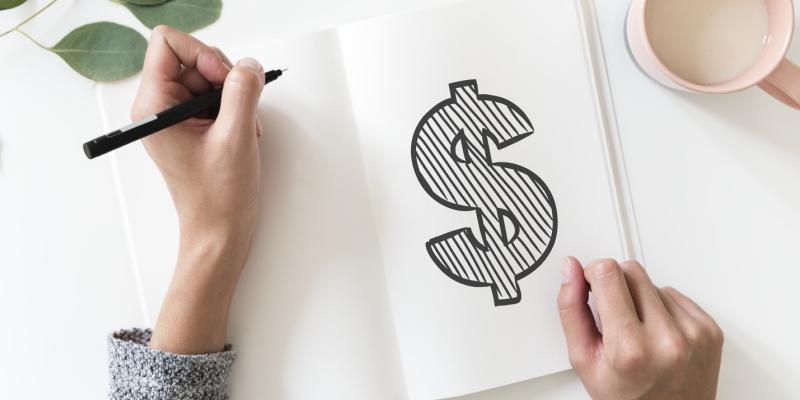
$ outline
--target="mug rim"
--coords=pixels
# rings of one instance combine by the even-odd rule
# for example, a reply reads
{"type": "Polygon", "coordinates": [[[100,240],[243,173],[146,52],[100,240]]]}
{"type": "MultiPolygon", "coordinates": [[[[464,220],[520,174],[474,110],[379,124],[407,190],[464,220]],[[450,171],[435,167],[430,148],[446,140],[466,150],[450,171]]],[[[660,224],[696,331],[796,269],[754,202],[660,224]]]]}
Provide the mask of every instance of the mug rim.
{"type": "MultiPolygon", "coordinates": [[[[653,0],[640,0],[642,4],[642,12],[637,17],[641,25],[645,40],[643,40],[644,47],[652,59],[666,76],[675,83],[695,92],[711,94],[721,94],[739,91],[755,86],[769,76],[786,56],[788,52],[794,33],[795,26],[794,21],[794,0],[771,0],[775,1],[781,1],[788,6],[790,12],[782,17],[788,21],[788,28],[777,43],[779,51],[766,56],[762,53],[770,41],[775,39],[769,30],[773,23],[768,21],[768,35],[764,45],[756,60],[744,71],[735,77],[719,83],[711,84],[702,84],[690,81],[678,75],[665,65],[653,48],[648,30],[647,17],[648,4],[653,0]],[[757,67],[762,56],[775,58],[767,61],[768,68],[763,68],[762,72],[755,74],[751,79],[743,79],[752,69],[757,67]]],[[[671,1],[669,0],[654,0],[657,1],[671,1]]]]}

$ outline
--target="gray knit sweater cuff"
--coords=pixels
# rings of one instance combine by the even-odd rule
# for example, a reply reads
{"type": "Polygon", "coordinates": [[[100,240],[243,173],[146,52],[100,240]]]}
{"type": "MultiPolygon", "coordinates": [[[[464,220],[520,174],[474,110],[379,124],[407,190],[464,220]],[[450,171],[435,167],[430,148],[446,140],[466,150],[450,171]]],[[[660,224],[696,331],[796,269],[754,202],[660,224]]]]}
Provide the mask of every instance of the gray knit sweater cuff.
{"type": "Polygon", "coordinates": [[[226,345],[224,351],[219,353],[195,355],[181,355],[164,352],[147,347],[152,331],[148,330],[134,329],[114,332],[109,338],[110,378],[110,400],[160,400],[173,399],[196,400],[228,400],[227,388],[228,376],[236,354],[231,345],[226,345]]]}

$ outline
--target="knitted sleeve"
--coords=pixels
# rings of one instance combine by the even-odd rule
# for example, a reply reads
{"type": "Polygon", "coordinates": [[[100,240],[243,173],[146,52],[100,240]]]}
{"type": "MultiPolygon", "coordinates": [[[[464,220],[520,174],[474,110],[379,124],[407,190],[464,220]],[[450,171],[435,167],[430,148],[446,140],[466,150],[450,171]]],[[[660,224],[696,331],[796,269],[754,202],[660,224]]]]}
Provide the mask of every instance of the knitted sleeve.
{"type": "Polygon", "coordinates": [[[235,350],[231,345],[226,345],[222,352],[210,354],[192,355],[181,355],[164,352],[147,347],[152,331],[148,330],[134,329],[114,332],[109,338],[110,378],[110,400],[163,400],[172,399],[195,400],[228,400],[227,387],[229,372],[236,355],[235,350]]]}

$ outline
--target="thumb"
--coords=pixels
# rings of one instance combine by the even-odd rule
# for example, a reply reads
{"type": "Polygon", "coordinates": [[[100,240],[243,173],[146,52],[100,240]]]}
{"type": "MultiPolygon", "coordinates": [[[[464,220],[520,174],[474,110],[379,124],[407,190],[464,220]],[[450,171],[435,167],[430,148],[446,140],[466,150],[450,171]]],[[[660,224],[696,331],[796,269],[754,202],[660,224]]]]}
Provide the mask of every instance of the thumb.
{"type": "Polygon", "coordinates": [[[589,294],[588,285],[585,280],[583,270],[578,260],[572,257],[568,257],[564,260],[562,268],[562,276],[563,280],[558,297],[558,308],[563,329],[566,339],[570,360],[573,366],[578,369],[591,362],[601,335],[596,326],[592,312],[587,303],[589,294]]]}
{"type": "Polygon", "coordinates": [[[251,58],[244,58],[237,63],[228,74],[224,83],[219,113],[216,121],[236,133],[249,133],[255,136],[256,128],[256,109],[264,84],[265,77],[263,68],[259,62],[251,58]]]}

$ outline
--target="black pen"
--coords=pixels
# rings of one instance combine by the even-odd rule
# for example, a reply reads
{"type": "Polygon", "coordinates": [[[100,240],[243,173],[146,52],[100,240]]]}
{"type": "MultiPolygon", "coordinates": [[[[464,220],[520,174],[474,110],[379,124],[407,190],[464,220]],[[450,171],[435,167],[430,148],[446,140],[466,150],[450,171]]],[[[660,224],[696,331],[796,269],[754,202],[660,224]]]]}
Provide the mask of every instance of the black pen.
{"type": "MultiPolygon", "coordinates": [[[[195,97],[190,100],[153,115],[151,115],[115,131],[96,138],[83,144],[83,150],[88,158],[92,159],[176,124],[201,114],[206,111],[216,109],[220,106],[222,91],[222,86],[200,96],[195,97]]],[[[265,84],[273,81],[282,75],[285,70],[273,70],[265,73],[265,84]]]]}

